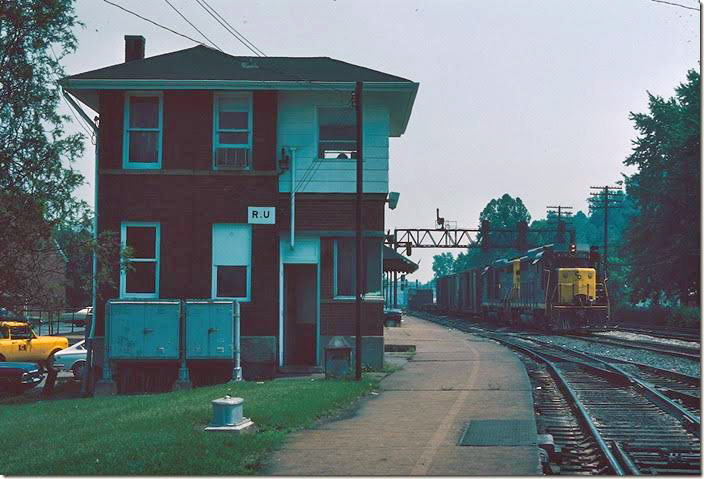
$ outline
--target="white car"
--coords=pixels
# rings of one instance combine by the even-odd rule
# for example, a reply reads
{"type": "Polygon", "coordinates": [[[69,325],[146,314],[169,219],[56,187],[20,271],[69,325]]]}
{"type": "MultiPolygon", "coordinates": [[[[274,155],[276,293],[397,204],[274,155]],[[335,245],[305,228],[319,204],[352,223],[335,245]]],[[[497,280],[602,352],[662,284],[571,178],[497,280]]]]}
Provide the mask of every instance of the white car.
{"type": "Polygon", "coordinates": [[[54,354],[52,367],[58,371],[64,370],[71,371],[76,379],[81,379],[83,374],[83,369],[85,368],[86,362],[87,351],[85,347],[85,340],[81,340],[75,344],[54,354]]]}

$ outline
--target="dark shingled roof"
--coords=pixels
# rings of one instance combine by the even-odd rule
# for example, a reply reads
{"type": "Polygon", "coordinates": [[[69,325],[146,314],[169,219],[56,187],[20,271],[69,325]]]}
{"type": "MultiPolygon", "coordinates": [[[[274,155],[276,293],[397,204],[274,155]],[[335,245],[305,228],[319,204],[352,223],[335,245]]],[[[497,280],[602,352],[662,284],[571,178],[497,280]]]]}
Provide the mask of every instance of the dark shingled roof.
{"type": "Polygon", "coordinates": [[[408,258],[395,251],[391,248],[385,245],[383,247],[383,271],[392,271],[406,273],[410,274],[417,270],[419,266],[408,258]]]}
{"type": "Polygon", "coordinates": [[[406,79],[327,57],[255,57],[233,56],[205,46],[199,46],[111,66],[70,76],[67,79],[101,80],[105,79],[186,80],[292,81],[302,80],[326,82],[412,82],[406,79]]]}

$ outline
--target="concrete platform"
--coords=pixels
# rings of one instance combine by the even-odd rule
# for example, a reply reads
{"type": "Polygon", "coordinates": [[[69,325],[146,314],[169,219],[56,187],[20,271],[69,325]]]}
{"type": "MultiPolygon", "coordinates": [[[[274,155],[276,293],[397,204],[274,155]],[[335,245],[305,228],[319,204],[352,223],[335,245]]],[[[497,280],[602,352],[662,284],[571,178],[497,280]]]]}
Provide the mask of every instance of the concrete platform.
{"type": "Polygon", "coordinates": [[[266,473],[274,475],[353,475],[357,476],[372,475],[541,475],[530,383],[522,363],[512,352],[492,341],[411,317],[405,316],[401,328],[385,328],[385,344],[415,344],[417,353],[402,369],[382,380],[379,395],[363,400],[352,417],[324,424],[317,428],[293,434],[282,449],[273,455],[266,473]],[[523,436],[535,439],[519,445],[459,446],[460,439],[472,420],[523,420],[523,436]]]}

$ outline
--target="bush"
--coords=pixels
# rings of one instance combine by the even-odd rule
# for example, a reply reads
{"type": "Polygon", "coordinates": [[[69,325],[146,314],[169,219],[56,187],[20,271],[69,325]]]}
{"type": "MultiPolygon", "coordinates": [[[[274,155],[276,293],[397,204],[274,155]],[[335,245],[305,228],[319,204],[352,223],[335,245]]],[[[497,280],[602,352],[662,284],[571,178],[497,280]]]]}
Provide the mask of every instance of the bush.
{"type": "Polygon", "coordinates": [[[613,322],[622,323],[630,323],[634,326],[644,326],[663,327],[667,326],[678,327],[694,328],[700,325],[701,312],[699,307],[693,307],[681,305],[677,306],[666,307],[658,305],[648,306],[636,306],[626,303],[622,303],[612,307],[611,315],[613,322]]]}

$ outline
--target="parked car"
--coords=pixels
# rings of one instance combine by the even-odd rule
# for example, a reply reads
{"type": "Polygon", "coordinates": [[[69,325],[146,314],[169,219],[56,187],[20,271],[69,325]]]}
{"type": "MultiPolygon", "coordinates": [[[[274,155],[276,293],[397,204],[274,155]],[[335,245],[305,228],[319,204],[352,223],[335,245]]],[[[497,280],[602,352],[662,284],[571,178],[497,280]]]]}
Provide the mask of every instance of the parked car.
{"type": "Polygon", "coordinates": [[[64,313],[62,316],[62,320],[65,322],[71,323],[82,326],[91,321],[92,317],[92,306],[88,306],[73,313],[64,313]]]}
{"type": "Polygon", "coordinates": [[[0,393],[20,394],[26,390],[34,387],[42,381],[43,375],[36,363],[26,362],[0,362],[0,393]]]}
{"type": "Polygon", "coordinates": [[[75,379],[81,379],[83,374],[83,370],[86,364],[87,351],[85,345],[85,340],[81,340],[75,344],[54,354],[52,367],[58,371],[64,370],[67,371],[72,371],[75,379]]]}
{"type": "Polygon", "coordinates": [[[29,323],[18,321],[0,321],[0,361],[5,361],[36,362],[43,368],[49,363],[53,355],[57,352],[68,347],[68,340],[66,337],[52,336],[37,336],[32,329],[29,323]]]}

